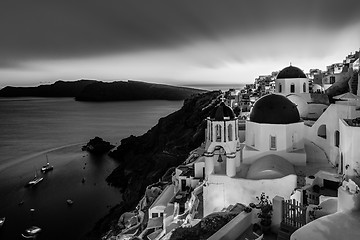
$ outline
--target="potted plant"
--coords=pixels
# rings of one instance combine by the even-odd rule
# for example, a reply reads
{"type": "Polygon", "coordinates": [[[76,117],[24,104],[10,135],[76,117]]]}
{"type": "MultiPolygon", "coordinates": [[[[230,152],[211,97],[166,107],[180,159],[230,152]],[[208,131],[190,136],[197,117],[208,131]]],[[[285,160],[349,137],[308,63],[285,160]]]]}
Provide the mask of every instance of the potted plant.
{"type": "Polygon", "coordinates": [[[257,206],[259,207],[261,211],[258,213],[258,217],[262,220],[260,220],[260,224],[262,228],[263,232],[269,231],[271,225],[272,209],[273,211],[271,202],[268,195],[267,197],[263,191],[259,197],[256,197],[259,202],[257,206]]]}

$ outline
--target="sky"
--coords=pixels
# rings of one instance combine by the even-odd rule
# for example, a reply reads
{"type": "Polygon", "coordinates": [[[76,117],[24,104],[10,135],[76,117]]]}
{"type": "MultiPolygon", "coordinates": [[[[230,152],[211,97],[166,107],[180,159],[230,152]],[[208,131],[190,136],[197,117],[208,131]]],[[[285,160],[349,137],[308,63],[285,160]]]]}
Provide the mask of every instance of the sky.
{"type": "Polygon", "coordinates": [[[310,68],[326,69],[326,65],[342,61],[346,55],[360,49],[360,0],[354,0],[230,0],[105,0],[78,0],[74,1],[58,0],[0,0],[0,86],[34,86],[59,80],[95,79],[105,81],[114,81],[130,79],[178,85],[242,84],[253,83],[257,76],[270,74],[292,64],[308,72],[310,68]]]}

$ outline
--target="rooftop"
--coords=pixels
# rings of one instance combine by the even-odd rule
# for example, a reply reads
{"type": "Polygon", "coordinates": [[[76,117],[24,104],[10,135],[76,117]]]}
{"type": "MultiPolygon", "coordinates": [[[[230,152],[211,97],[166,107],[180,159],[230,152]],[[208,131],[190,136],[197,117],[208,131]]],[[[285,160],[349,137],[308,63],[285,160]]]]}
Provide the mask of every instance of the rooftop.
{"type": "Polygon", "coordinates": [[[277,74],[277,79],[283,79],[300,78],[306,78],[306,76],[302,70],[296,67],[290,65],[290,66],[287,67],[280,71],[278,75],[277,74]]]}
{"type": "Polygon", "coordinates": [[[344,120],[349,126],[354,127],[360,127],[360,118],[356,118],[354,119],[344,119],[344,120]]]}
{"type": "Polygon", "coordinates": [[[168,202],[171,200],[174,195],[174,187],[176,187],[172,184],[171,184],[167,186],[163,191],[157,198],[151,206],[150,208],[152,208],[158,206],[166,207],[168,202]]]}

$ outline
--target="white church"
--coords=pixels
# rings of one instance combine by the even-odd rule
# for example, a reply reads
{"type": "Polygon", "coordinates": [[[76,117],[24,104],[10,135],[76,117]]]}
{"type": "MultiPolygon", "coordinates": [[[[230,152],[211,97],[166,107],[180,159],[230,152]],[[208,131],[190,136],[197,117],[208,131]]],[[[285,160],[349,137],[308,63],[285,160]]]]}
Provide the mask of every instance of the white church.
{"type": "Polygon", "coordinates": [[[250,114],[250,118],[246,123],[245,133],[239,132],[239,123],[232,110],[222,102],[218,106],[207,119],[204,178],[205,182],[203,190],[204,216],[237,203],[249,204],[258,201],[254,198],[264,192],[272,199],[276,196],[281,196],[288,200],[298,186],[298,170],[311,174],[324,169],[313,169],[316,164],[312,151],[305,147],[305,142],[321,150],[328,160],[328,167],[324,170],[329,171],[328,175],[352,179],[358,184],[360,183],[356,173],[360,173],[360,165],[357,158],[360,154],[360,149],[356,144],[360,139],[360,128],[355,124],[360,114],[358,101],[337,102],[321,110],[320,117],[315,121],[304,121],[303,117],[310,113],[307,101],[310,97],[308,80],[302,70],[293,66],[289,66],[280,71],[275,82],[276,90],[274,94],[265,95],[256,102],[250,114]],[[245,134],[245,141],[241,142],[240,134],[245,134]]]}
{"type": "MultiPolygon", "coordinates": [[[[148,225],[154,232],[149,235],[155,239],[170,235],[172,231],[183,224],[194,226],[211,213],[224,211],[240,204],[244,206],[260,202],[256,198],[264,192],[273,202],[273,213],[271,227],[273,232],[282,232],[283,222],[285,201],[291,199],[308,208],[315,206],[323,206],[322,217],[306,223],[288,233],[288,239],[294,240],[319,239],[360,239],[360,231],[336,231],[340,225],[342,229],[350,227],[359,229],[360,214],[360,164],[358,158],[360,154],[360,105],[356,98],[338,101],[334,104],[315,104],[309,91],[308,80],[302,70],[292,65],[280,71],[275,81],[276,91],[257,100],[252,108],[249,118],[245,123],[245,129],[238,127],[243,124],[230,107],[221,101],[206,120],[205,143],[190,153],[186,161],[176,168],[172,176],[172,184],[168,185],[149,208],[148,225]],[[325,189],[332,187],[337,196],[321,195],[314,192],[314,186],[325,189]]],[[[235,239],[230,236],[240,235],[239,231],[245,229],[258,220],[256,213],[248,213],[242,212],[229,223],[219,230],[211,239],[235,239]]],[[[297,213],[303,216],[305,210],[297,213]]]]}

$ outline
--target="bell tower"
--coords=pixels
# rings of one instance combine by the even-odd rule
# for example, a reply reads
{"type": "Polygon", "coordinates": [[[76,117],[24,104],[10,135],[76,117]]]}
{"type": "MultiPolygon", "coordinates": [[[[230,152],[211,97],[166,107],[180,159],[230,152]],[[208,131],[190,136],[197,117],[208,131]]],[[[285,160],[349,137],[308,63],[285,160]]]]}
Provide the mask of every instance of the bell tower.
{"type": "Polygon", "coordinates": [[[226,175],[230,177],[234,177],[240,168],[240,152],[238,130],[238,120],[230,107],[226,106],[223,100],[213,111],[207,119],[206,143],[205,152],[205,178],[210,174],[219,174],[226,175]]]}

